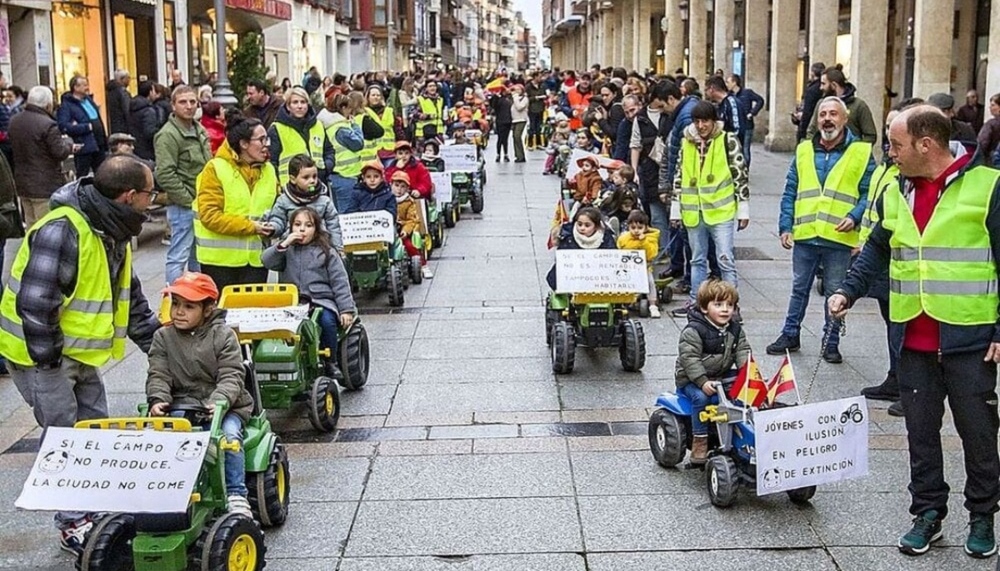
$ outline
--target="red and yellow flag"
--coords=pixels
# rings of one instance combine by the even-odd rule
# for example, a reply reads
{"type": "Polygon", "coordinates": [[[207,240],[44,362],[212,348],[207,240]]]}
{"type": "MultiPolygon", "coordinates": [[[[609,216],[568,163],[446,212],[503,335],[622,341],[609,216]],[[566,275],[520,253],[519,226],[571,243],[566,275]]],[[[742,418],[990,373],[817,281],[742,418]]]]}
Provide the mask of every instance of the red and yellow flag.
{"type": "Polygon", "coordinates": [[[767,384],[767,404],[773,404],[777,396],[796,389],[796,384],[792,367],[787,354],[781,364],[777,373],[767,384]]]}
{"type": "Polygon", "coordinates": [[[558,244],[558,238],[560,229],[563,224],[569,221],[569,216],[563,201],[559,199],[550,226],[550,231],[547,246],[548,249],[554,249],[558,244]]]}
{"type": "Polygon", "coordinates": [[[762,376],[756,361],[751,356],[745,364],[739,370],[737,374],[736,380],[730,389],[729,394],[730,399],[737,399],[750,406],[758,407],[764,402],[767,397],[768,387],[766,382],[762,376]]]}

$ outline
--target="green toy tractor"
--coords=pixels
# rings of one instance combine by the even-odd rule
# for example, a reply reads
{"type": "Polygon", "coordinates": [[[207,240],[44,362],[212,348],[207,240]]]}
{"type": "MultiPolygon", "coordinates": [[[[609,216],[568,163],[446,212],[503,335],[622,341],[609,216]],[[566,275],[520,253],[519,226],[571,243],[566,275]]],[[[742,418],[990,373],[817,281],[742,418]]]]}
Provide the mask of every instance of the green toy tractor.
{"type": "Polygon", "coordinates": [[[412,265],[412,260],[407,260],[401,241],[397,240],[392,244],[385,242],[373,242],[345,245],[346,263],[351,280],[352,290],[359,291],[376,292],[386,288],[388,295],[388,304],[393,307],[401,307],[404,303],[404,292],[408,285],[408,275],[412,269],[403,265],[405,261],[412,265]]]}
{"type": "Polygon", "coordinates": [[[546,299],[546,340],[551,349],[552,366],[554,373],[567,374],[573,372],[576,347],[618,347],[621,364],[625,371],[634,372],[641,370],[645,363],[645,344],[644,331],[641,323],[629,317],[629,307],[636,303],[637,295],[614,293],[560,294],[552,293],[546,299]]]}

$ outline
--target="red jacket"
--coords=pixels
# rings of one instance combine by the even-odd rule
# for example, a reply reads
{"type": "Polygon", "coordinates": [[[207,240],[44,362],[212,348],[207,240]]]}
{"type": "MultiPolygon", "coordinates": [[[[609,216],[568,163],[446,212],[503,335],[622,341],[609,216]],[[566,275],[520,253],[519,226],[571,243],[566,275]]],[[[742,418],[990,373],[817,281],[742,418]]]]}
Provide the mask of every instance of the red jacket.
{"type": "Polygon", "coordinates": [[[213,157],[225,139],[225,126],[221,121],[206,115],[202,115],[200,122],[207,132],[210,144],[210,149],[213,157]]]}
{"type": "Polygon", "coordinates": [[[394,161],[385,171],[385,181],[391,181],[392,174],[399,170],[401,170],[409,176],[411,190],[417,191],[421,198],[430,198],[432,193],[432,181],[428,170],[421,162],[412,157],[402,170],[400,169],[394,161]]]}
{"type": "Polygon", "coordinates": [[[587,92],[586,94],[580,93],[578,87],[574,87],[567,92],[567,102],[572,112],[572,116],[569,122],[569,126],[574,131],[581,128],[583,115],[587,109],[592,96],[592,92],[587,92]]]}

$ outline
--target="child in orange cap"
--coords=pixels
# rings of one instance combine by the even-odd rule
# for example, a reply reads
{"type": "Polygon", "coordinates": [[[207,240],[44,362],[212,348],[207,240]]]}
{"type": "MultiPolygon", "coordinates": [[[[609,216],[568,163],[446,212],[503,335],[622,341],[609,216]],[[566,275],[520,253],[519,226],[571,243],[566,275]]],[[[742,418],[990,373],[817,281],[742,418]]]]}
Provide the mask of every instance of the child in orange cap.
{"type": "Polygon", "coordinates": [[[433,278],[433,273],[427,265],[426,259],[422,251],[413,245],[412,236],[421,228],[421,218],[418,210],[420,207],[412,196],[410,186],[410,177],[406,172],[396,171],[391,175],[391,189],[397,203],[397,216],[396,220],[400,238],[408,256],[421,256],[421,272],[423,277],[427,279],[433,278]]]}
{"type": "Polygon", "coordinates": [[[346,214],[357,212],[367,212],[379,210],[385,210],[391,214],[395,220],[397,210],[396,201],[384,177],[384,168],[381,162],[376,159],[365,163],[362,167],[360,179],[345,200],[346,204],[342,205],[341,213],[346,214]]]}
{"type": "MultiPolygon", "coordinates": [[[[225,311],[216,308],[219,292],[212,278],[205,274],[188,272],[177,279],[163,291],[171,296],[170,323],[155,332],[148,357],[149,366],[146,383],[146,391],[151,416],[169,415],[171,404],[190,404],[204,406],[213,412],[217,402],[224,401],[228,407],[222,422],[222,429],[227,440],[242,443],[244,426],[252,413],[253,399],[246,389],[242,355],[236,334],[226,322],[225,311]]],[[[229,510],[252,517],[245,482],[244,452],[241,445],[238,451],[225,451],[224,463],[229,510]]]]}
{"type": "Polygon", "coordinates": [[[603,183],[599,170],[600,166],[598,159],[592,156],[589,156],[578,159],[577,164],[581,170],[574,176],[575,188],[573,194],[573,198],[584,205],[589,205],[599,197],[603,183]]]}

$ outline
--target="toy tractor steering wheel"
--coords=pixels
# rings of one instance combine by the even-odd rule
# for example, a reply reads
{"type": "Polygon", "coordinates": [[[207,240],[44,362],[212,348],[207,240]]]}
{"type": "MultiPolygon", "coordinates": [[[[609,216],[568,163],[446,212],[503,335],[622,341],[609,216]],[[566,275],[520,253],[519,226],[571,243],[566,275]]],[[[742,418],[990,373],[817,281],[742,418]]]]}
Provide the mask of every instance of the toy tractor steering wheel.
{"type": "Polygon", "coordinates": [[[179,412],[183,413],[183,417],[189,420],[193,424],[202,424],[211,421],[213,414],[208,407],[199,404],[185,403],[176,403],[170,405],[168,415],[179,412]]]}

